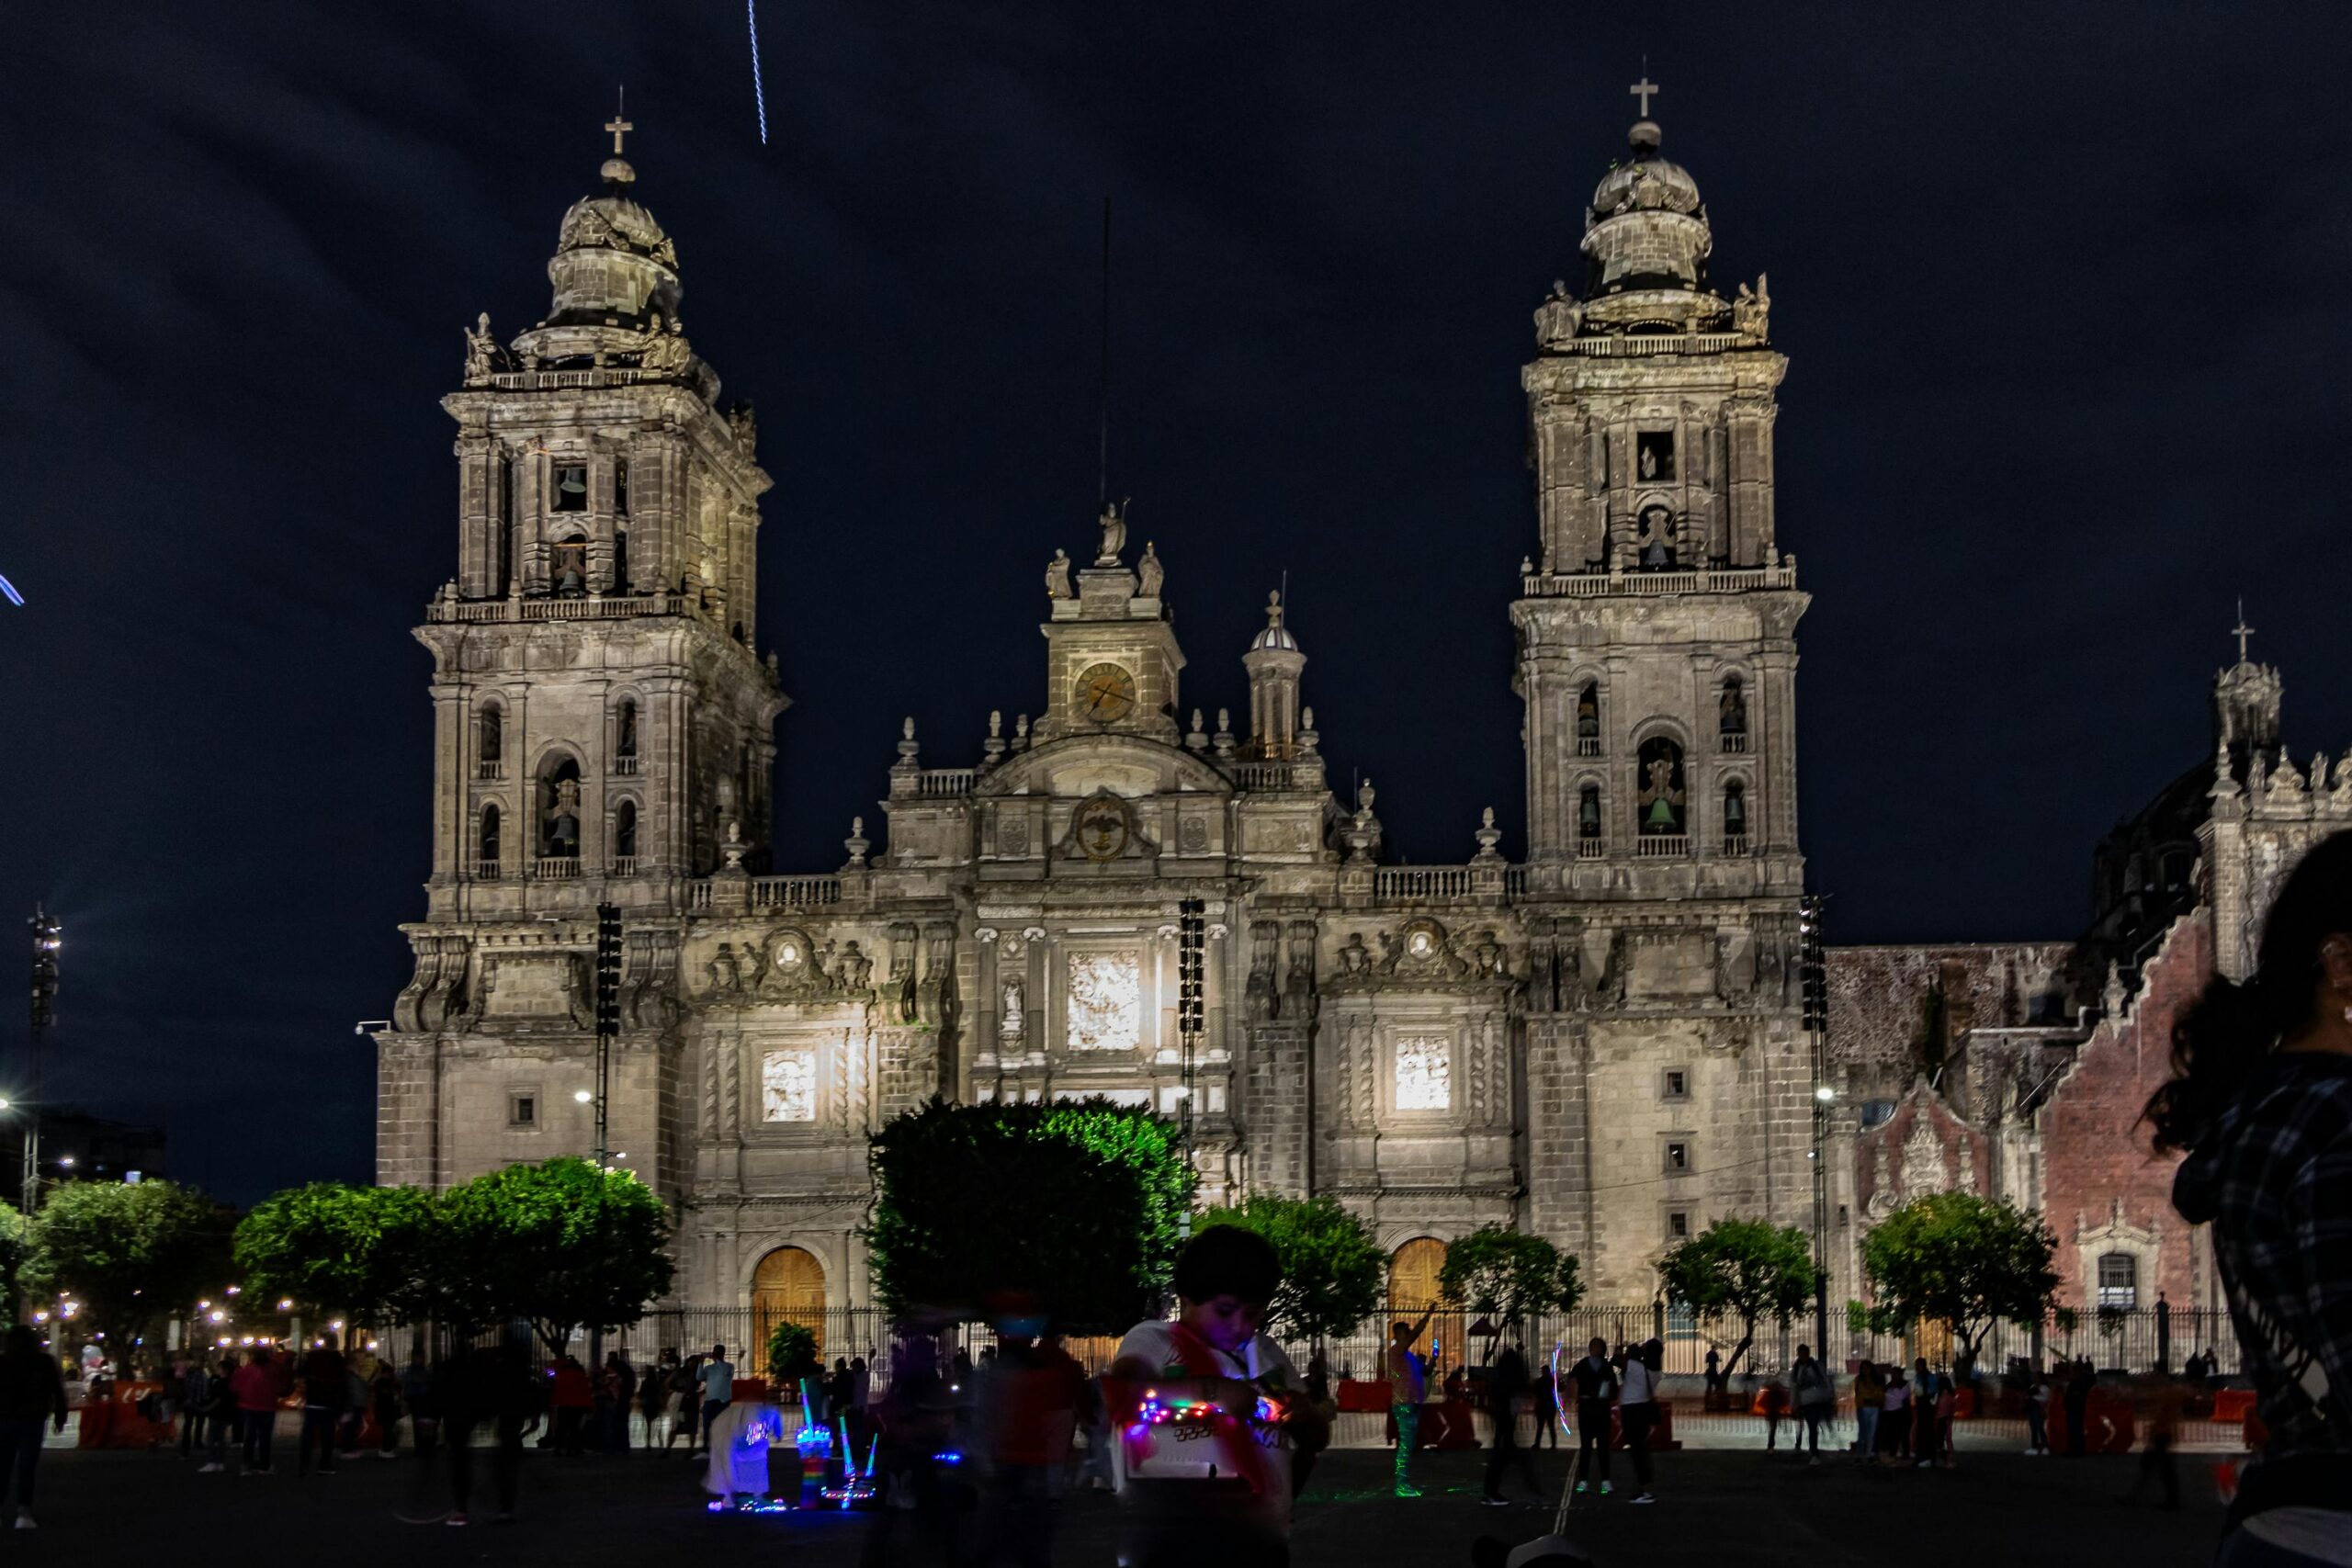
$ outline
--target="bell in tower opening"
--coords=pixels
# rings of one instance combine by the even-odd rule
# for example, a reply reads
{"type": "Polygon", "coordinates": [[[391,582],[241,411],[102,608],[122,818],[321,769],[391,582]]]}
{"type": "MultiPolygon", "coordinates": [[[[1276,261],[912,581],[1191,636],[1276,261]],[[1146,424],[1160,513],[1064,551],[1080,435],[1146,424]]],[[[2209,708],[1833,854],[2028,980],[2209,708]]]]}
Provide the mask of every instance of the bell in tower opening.
{"type": "Polygon", "coordinates": [[[1639,830],[1643,835],[1682,835],[1685,831],[1685,795],[1682,748],[1665,737],[1655,737],[1642,744],[1637,757],[1640,786],[1638,794],[1639,830]]]}

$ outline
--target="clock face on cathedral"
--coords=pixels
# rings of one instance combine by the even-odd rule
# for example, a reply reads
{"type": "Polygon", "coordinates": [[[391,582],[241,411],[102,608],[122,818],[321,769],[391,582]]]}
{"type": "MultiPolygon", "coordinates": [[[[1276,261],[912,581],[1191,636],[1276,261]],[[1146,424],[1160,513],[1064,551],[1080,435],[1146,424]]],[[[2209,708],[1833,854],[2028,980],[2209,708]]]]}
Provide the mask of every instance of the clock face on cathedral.
{"type": "Polygon", "coordinates": [[[1123,668],[1108,662],[1090,666],[1076,679],[1075,704],[1086,717],[1102,724],[1114,723],[1127,716],[1135,707],[1135,686],[1133,677],[1123,668]]]}

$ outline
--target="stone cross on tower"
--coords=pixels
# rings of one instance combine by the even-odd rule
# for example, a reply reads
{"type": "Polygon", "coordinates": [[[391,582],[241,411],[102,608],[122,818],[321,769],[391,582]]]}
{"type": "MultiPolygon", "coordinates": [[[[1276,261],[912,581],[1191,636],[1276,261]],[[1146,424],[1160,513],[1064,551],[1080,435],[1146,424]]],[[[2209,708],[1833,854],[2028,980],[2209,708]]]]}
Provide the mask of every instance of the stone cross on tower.
{"type": "Polygon", "coordinates": [[[634,130],[633,123],[625,120],[625,87],[620,90],[616,117],[612,121],[606,122],[603,129],[614,135],[614,155],[618,158],[624,154],[623,139],[626,133],[634,130]]]}
{"type": "Polygon", "coordinates": [[[1662,90],[1645,74],[1644,78],[1629,88],[1629,93],[1640,99],[1640,113],[1642,118],[1646,119],[1649,116],[1649,98],[1662,90]]]}
{"type": "Polygon", "coordinates": [[[2255,629],[2245,624],[2242,596],[2238,602],[2237,624],[2231,632],[2238,639],[2241,664],[2247,661],[2247,643],[2255,629]]]}

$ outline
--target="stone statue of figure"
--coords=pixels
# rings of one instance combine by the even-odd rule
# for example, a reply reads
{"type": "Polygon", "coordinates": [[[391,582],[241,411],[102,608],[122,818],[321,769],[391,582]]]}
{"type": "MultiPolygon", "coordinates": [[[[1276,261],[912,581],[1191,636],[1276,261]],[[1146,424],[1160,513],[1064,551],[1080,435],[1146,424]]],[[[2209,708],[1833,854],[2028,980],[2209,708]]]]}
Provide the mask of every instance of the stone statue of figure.
{"type": "Polygon", "coordinates": [[[1154,544],[1148,540],[1138,566],[1139,581],[1139,596],[1148,599],[1158,599],[1164,579],[1164,568],[1157,556],[1154,544]]]}
{"type": "Polygon", "coordinates": [[[1769,337],[1769,275],[1760,274],[1756,288],[1752,291],[1746,283],[1739,285],[1733,305],[1734,330],[1742,336],[1759,342],[1769,337]]]}
{"type": "Polygon", "coordinates": [[[1050,599],[1068,599],[1073,596],[1070,580],[1070,563],[1065,552],[1057,548],[1046,570],[1045,579],[1050,599]]]}
{"type": "Polygon", "coordinates": [[[1581,306],[1570,294],[1564,280],[1555,279],[1550,292],[1536,313],[1539,343],[1547,344],[1572,340],[1578,336],[1581,327],[1581,306]]]}
{"type": "Polygon", "coordinates": [[[1656,479],[1657,472],[1657,462],[1656,449],[1645,445],[1641,450],[1639,460],[1640,476],[1645,479],[1656,479]]]}
{"type": "Polygon", "coordinates": [[[692,352],[683,334],[680,323],[673,320],[664,328],[660,313],[653,315],[651,329],[646,333],[639,357],[639,367],[650,372],[671,374],[684,370],[692,357],[692,352]]]}
{"type": "Polygon", "coordinates": [[[1127,502],[1106,503],[1098,521],[1102,531],[1101,547],[1095,565],[1115,567],[1121,563],[1126,536],[1126,523],[1125,513],[1127,502]]]}
{"type": "Polygon", "coordinates": [[[465,332],[466,346],[464,378],[468,386],[481,385],[487,381],[496,367],[500,350],[490,330],[490,316],[482,311],[476,326],[465,332]]]}

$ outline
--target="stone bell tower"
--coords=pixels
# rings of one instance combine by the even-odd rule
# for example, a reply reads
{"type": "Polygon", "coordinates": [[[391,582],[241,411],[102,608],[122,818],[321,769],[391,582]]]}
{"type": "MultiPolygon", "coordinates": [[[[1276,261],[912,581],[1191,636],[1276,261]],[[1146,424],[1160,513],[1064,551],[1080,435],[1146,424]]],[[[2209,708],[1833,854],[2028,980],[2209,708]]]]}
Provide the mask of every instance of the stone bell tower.
{"type": "Polygon", "coordinates": [[[1648,1300],[1657,1250],[1725,1213],[1787,1224],[1810,1220],[1811,1059],[1798,1009],[1798,916],[1804,873],[1797,838],[1794,740],[1795,626],[1808,602],[1776,539],[1772,434],[1785,358],[1771,347],[1765,280],[1718,294],[1709,276],[1713,233],[1695,182],[1662,154],[1646,81],[1634,87],[1645,111],[1584,212],[1582,297],[1559,282],[1536,313],[1537,355],[1523,370],[1540,526],[1512,609],[1529,794],[1527,890],[1520,916],[1536,958],[1527,1022],[1531,1223],[1582,1257],[1598,1299],[1648,1300]]]}
{"type": "Polygon", "coordinates": [[[672,1052],[670,993],[690,878],[766,855],[774,722],[786,703],[753,649],[757,499],[771,482],[754,460],[751,410],[721,411],[718,378],[684,335],[673,243],[636,198],[617,118],[601,189],[566,212],[548,272],[554,294],[548,316],[502,347],[484,316],[467,334],[462,388],[443,400],[458,426],[458,565],[415,634],[435,656],[434,850],[426,920],[407,928],[418,965],[380,1046],[379,1179],[440,1186],[510,1161],[592,1152],[592,1110],[575,1097],[594,1082],[590,970],[596,904],[622,907],[628,948],[624,1037],[611,1091],[612,1147],[667,1190],[679,1176],[674,1130],[657,1112],[672,1052]]]}

